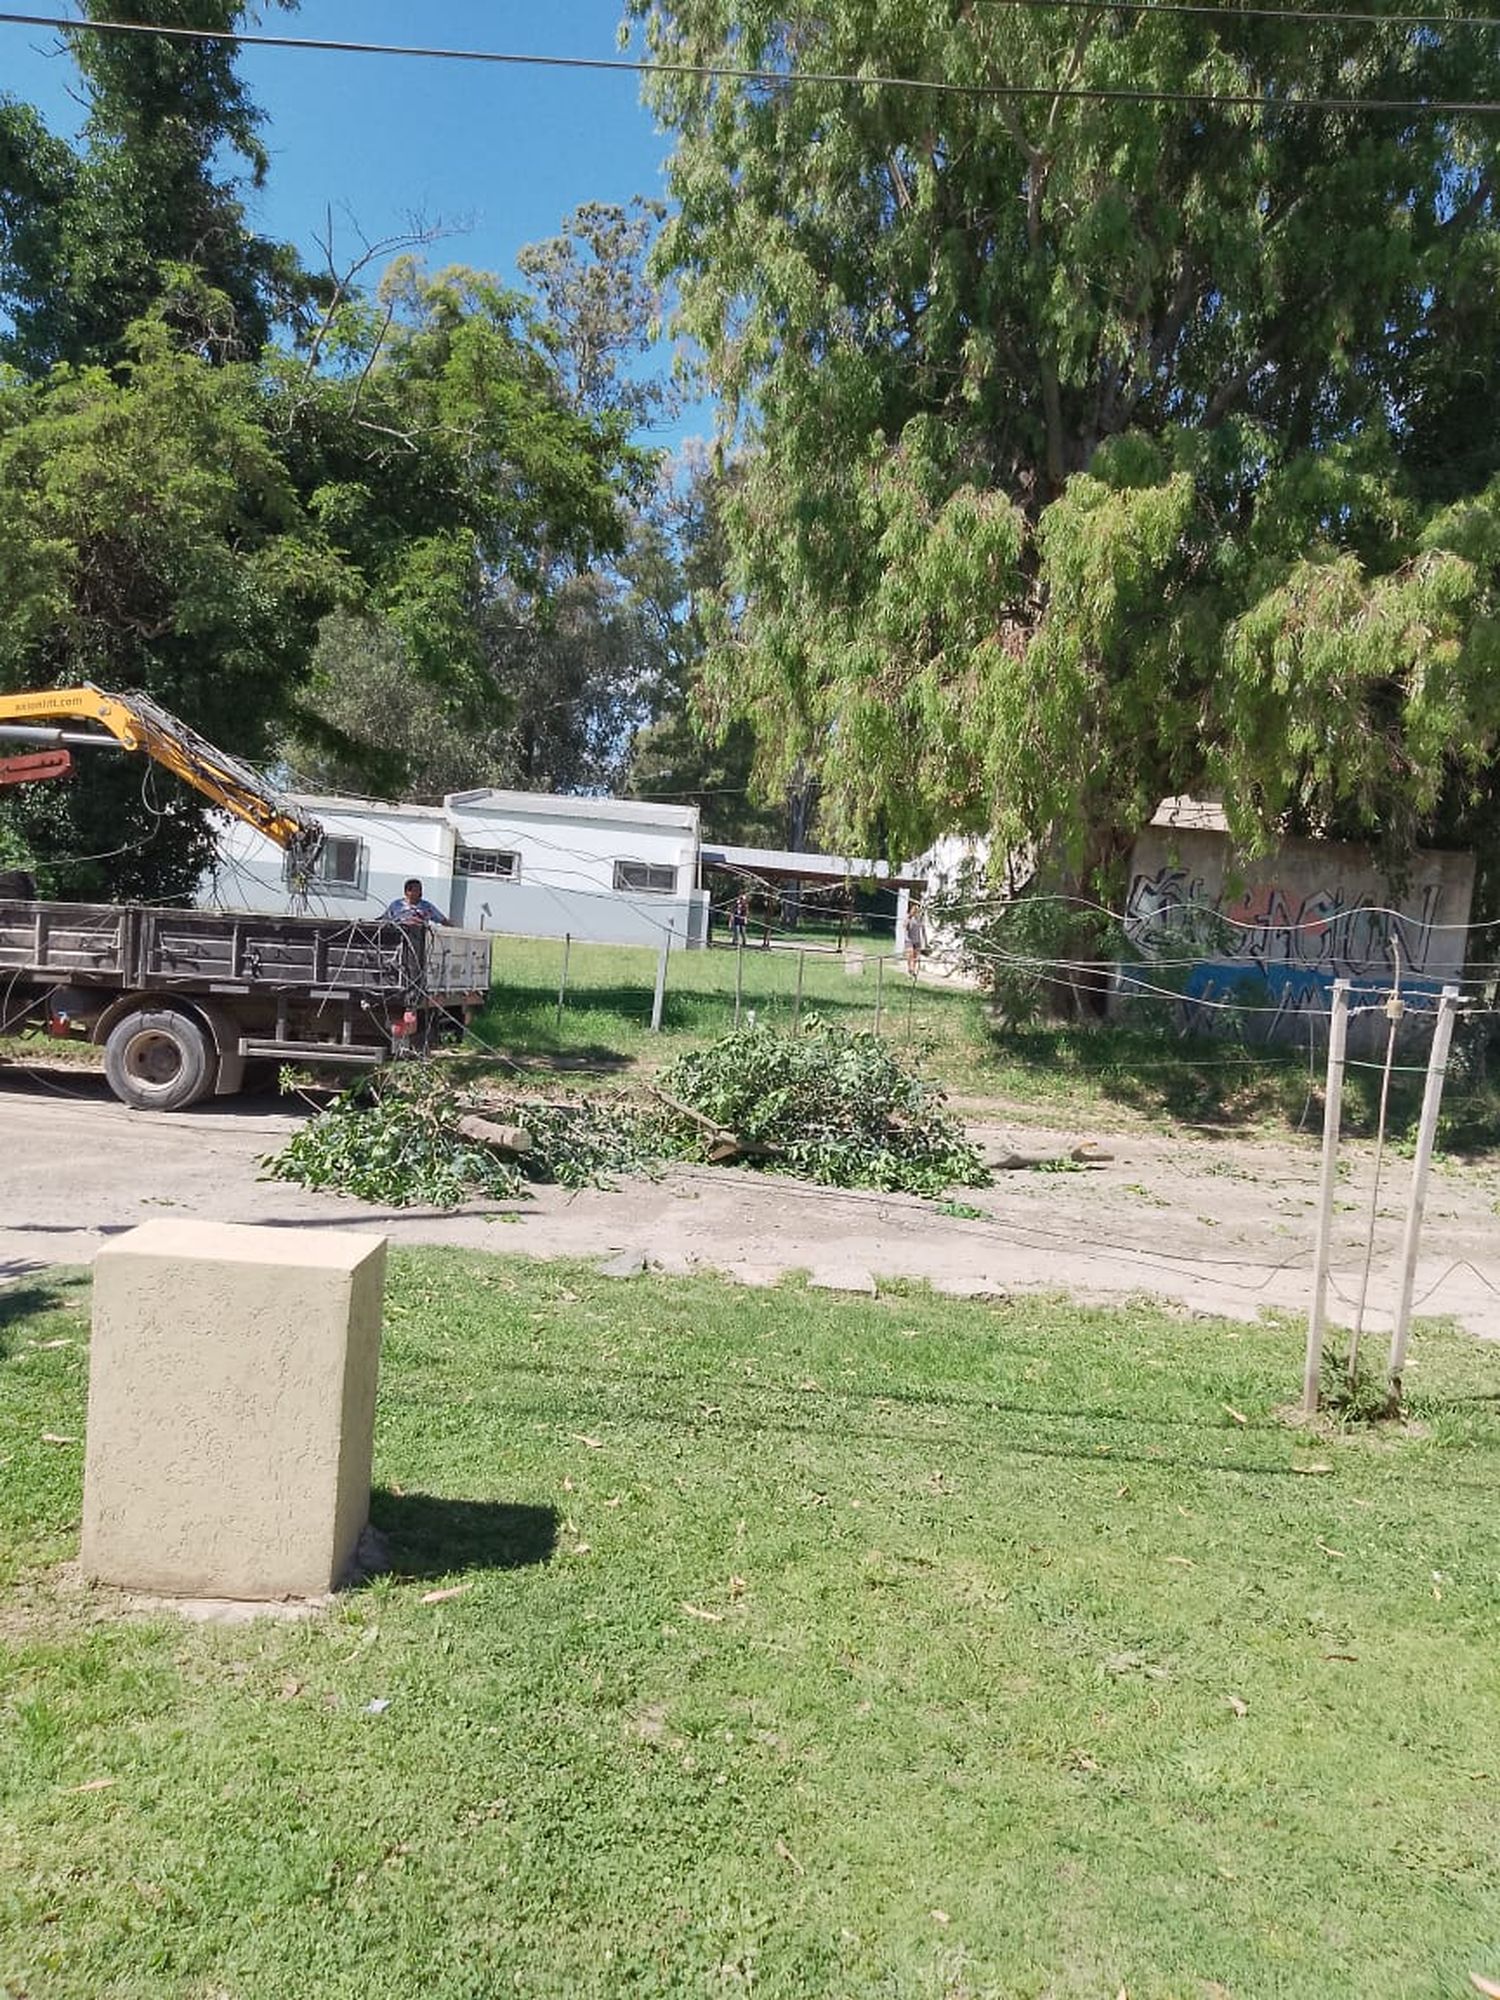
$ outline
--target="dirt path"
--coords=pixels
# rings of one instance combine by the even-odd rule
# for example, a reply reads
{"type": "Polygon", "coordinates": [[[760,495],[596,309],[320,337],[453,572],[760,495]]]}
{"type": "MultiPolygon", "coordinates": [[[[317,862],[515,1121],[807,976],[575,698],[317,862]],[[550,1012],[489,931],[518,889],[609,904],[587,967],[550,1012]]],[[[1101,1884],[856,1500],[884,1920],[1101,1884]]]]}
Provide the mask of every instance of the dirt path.
{"type": "MultiPolygon", "coordinates": [[[[300,1122],[275,1100],[241,1100],[174,1118],[131,1113],[111,1100],[98,1078],[76,1070],[0,1069],[0,1272],[33,1264],[85,1264],[108,1236],[163,1212],[292,1228],[328,1224],[385,1232],[394,1242],[447,1244],[548,1257],[642,1260],[669,1272],[714,1269],[755,1284],[801,1269],[827,1285],[866,1290],[878,1279],[917,1278],[959,1295],[1058,1289],[1091,1301],[1149,1294],[1201,1312],[1249,1319],[1265,1307],[1305,1312],[1318,1149],[1313,1141],[1255,1141],[1153,1129],[1051,1132],[1028,1122],[974,1124],[987,1153],[1062,1151],[1096,1135],[1113,1158],[1088,1172],[1011,1172],[961,1198],[984,1218],[954,1217],[913,1198],[822,1190],[749,1172],[675,1167],[658,1181],[630,1180],[614,1191],[539,1189],[534,1199],[450,1215],[375,1207],[258,1179],[259,1164],[300,1122]]],[[[1454,1317],[1477,1333],[1500,1339],[1500,1167],[1439,1164],[1433,1176],[1417,1291],[1419,1312],[1454,1317]]],[[[1347,1322],[1357,1295],[1369,1209],[1371,1149],[1352,1145],[1338,1195],[1333,1314],[1347,1322]]],[[[1386,1330],[1410,1164],[1387,1155],[1366,1326],[1386,1330]]]]}

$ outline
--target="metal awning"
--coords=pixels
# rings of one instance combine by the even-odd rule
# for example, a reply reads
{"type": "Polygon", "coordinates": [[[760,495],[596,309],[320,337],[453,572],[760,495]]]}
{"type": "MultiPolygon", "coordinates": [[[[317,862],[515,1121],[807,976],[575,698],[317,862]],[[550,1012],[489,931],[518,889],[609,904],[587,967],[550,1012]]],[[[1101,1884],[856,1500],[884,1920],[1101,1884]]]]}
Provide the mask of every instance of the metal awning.
{"type": "Polygon", "coordinates": [[[836,885],[866,882],[888,888],[926,891],[926,876],[894,872],[886,861],[706,843],[699,850],[703,869],[718,869],[766,884],[798,883],[836,885]]]}

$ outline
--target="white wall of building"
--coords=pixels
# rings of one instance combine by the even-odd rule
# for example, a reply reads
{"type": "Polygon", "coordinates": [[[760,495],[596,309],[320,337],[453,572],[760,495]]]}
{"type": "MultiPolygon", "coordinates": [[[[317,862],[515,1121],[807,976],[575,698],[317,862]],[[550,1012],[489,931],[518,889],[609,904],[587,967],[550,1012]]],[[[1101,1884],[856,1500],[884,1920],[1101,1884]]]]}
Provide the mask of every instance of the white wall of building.
{"type": "Polygon", "coordinates": [[[702,943],[706,914],[697,891],[698,823],[696,809],[619,800],[558,798],[523,793],[484,791],[452,795],[445,803],[457,844],[454,886],[455,919],[468,926],[536,936],[565,934],[599,941],[659,944],[668,933],[680,943],[702,943]]]}
{"type": "MultiPolygon", "coordinates": [[[[399,896],[406,878],[419,877],[427,895],[459,926],[517,935],[553,936],[657,946],[668,936],[681,945],[700,945],[706,938],[707,898],[697,890],[698,818],[694,808],[485,790],[452,795],[437,808],[303,796],[297,801],[325,827],[325,847],[310,900],[314,912],[372,917],[399,896]]],[[[213,906],[282,911],[291,895],[282,852],[247,827],[232,821],[221,835],[218,866],[206,880],[198,901],[213,906]]]]}
{"type": "MultiPolygon", "coordinates": [[[[935,923],[928,905],[959,893],[982,897],[987,880],[991,850],[988,836],[943,836],[919,858],[907,864],[904,873],[926,878],[926,887],[921,899],[926,917],[927,950],[934,960],[956,960],[962,955],[963,927],[935,923]]],[[[896,933],[898,941],[903,941],[908,910],[913,897],[909,889],[899,891],[896,933]]]]}
{"type": "MultiPolygon", "coordinates": [[[[421,878],[429,897],[441,907],[452,882],[453,830],[442,810],[302,796],[295,802],[322,824],[326,839],[308,902],[312,913],[371,919],[399,896],[408,877],[421,878]]],[[[272,842],[237,820],[226,823],[219,839],[217,864],[200,887],[199,905],[285,913],[291,900],[285,854],[272,842]]]]}

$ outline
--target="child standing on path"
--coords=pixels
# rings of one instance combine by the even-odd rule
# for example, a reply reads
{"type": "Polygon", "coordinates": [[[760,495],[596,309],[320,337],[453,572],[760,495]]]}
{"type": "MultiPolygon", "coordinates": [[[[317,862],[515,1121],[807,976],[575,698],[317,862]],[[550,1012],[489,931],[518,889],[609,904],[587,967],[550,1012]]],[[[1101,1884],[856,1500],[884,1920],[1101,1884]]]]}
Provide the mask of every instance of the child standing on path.
{"type": "Polygon", "coordinates": [[[904,929],[907,969],[910,977],[915,979],[918,974],[921,958],[927,943],[925,922],[920,905],[913,903],[909,906],[904,929]]]}

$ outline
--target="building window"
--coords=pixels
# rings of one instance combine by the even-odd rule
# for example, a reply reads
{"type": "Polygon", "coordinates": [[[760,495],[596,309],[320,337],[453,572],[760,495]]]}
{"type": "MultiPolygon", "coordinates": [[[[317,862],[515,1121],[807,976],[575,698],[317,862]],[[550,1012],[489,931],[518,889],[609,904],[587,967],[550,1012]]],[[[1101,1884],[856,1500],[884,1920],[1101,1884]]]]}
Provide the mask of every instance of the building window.
{"type": "Polygon", "coordinates": [[[520,856],[517,852],[460,846],[456,849],[455,872],[460,877],[495,879],[515,881],[520,879],[520,856]]]}
{"type": "MultiPolygon", "coordinates": [[[[366,853],[364,843],[355,837],[327,836],[310,871],[310,886],[322,890],[363,892],[365,886],[366,872],[366,853]]],[[[288,876],[290,880],[291,863],[288,859],[288,876]]]]}
{"type": "Polygon", "coordinates": [[[660,865],[621,860],[614,863],[614,889],[618,892],[633,893],[674,894],[677,886],[677,871],[674,865],[660,865]]]}

